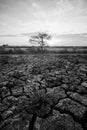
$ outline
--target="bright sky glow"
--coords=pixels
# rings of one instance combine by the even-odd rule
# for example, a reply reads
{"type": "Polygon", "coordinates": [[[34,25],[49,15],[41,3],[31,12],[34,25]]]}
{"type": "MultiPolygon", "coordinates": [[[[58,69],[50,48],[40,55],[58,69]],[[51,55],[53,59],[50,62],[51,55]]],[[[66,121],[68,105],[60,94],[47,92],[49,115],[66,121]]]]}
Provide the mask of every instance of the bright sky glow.
{"type": "Polygon", "coordinates": [[[54,36],[52,41],[50,41],[50,45],[86,45],[87,41],[87,34],[86,36],[87,30],[87,0],[0,0],[0,45],[4,44],[15,45],[29,45],[28,41],[30,34],[36,32],[41,31],[48,32],[56,36],[54,36]]]}

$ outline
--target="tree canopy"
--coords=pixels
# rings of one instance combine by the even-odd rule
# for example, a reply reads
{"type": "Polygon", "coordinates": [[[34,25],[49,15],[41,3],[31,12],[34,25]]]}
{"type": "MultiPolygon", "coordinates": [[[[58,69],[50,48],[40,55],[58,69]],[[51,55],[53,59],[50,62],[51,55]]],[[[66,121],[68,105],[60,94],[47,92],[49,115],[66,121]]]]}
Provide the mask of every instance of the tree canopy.
{"type": "Polygon", "coordinates": [[[41,51],[43,51],[45,46],[47,46],[48,45],[47,40],[50,40],[51,39],[51,35],[50,35],[46,33],[41,32],[35,35],[32,35],[30,39],[29,40],[30,43],[35,45],[40,46],[41,51]]]}

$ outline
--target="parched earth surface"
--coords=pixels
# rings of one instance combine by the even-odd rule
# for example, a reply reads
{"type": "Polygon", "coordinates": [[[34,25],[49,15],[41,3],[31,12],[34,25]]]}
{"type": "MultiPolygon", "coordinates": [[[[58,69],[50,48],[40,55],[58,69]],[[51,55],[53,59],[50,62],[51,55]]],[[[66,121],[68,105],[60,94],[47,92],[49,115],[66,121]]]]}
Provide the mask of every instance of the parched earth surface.
{"type": "Polygon", "coordinates": [[[52,54],[46,55],[42,54],[40,55],[26,55],[16,56],[18,55],[10,56],[0,56],[0,130],[87,130],[87,56],[83,55],[50,55],[52,54]]]}

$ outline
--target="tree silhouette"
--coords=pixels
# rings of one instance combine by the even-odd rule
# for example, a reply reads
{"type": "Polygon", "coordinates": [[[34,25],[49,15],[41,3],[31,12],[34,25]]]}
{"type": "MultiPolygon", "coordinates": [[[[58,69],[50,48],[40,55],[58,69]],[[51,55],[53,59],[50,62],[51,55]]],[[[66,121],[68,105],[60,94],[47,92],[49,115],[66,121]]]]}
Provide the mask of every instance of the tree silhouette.
{"type": "Polygon", "coordinates": [[[42,32],[41,34],[41,32],[37,34],[32,36],[31,37],[29,40],[30,43],[35,45],[40,46],[40,50],[42,51],[46,48],[44,47],[48,45],[47,40],[50,40],[51,39],[51,35],[47,34],[48,33],[44,33],[42,32]]]}

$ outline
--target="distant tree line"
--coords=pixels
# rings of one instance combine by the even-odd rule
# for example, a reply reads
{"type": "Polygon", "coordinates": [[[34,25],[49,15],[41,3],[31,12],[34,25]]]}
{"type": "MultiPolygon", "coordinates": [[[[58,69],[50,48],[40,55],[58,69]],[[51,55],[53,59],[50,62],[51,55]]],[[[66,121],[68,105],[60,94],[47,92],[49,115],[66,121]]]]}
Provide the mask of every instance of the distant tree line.
{"type": "Polygon", "coordinates": [[[58,50],[54,49],[53,49],[50,47],[45,48],[47,47],[40,48],[42,47],[39,46],[33,46],[30,48],[26,48],[26,50],[22,50],[21,47],[19,49],[15,50],[9,49],[11,50],[4,50],[0,49],[0,54],[32,54],[45,53],[52,53],[65,54],[73,53],[74,54],[78,54],[76,53],[83,54],[81,53],[86,54],[87,54],[87,49],[70,49],[70,50],[67,48],[63,48],[62,50],[58,48],[58,50]],[[51,48],[51,50],[49,49],[51,48]]]}

